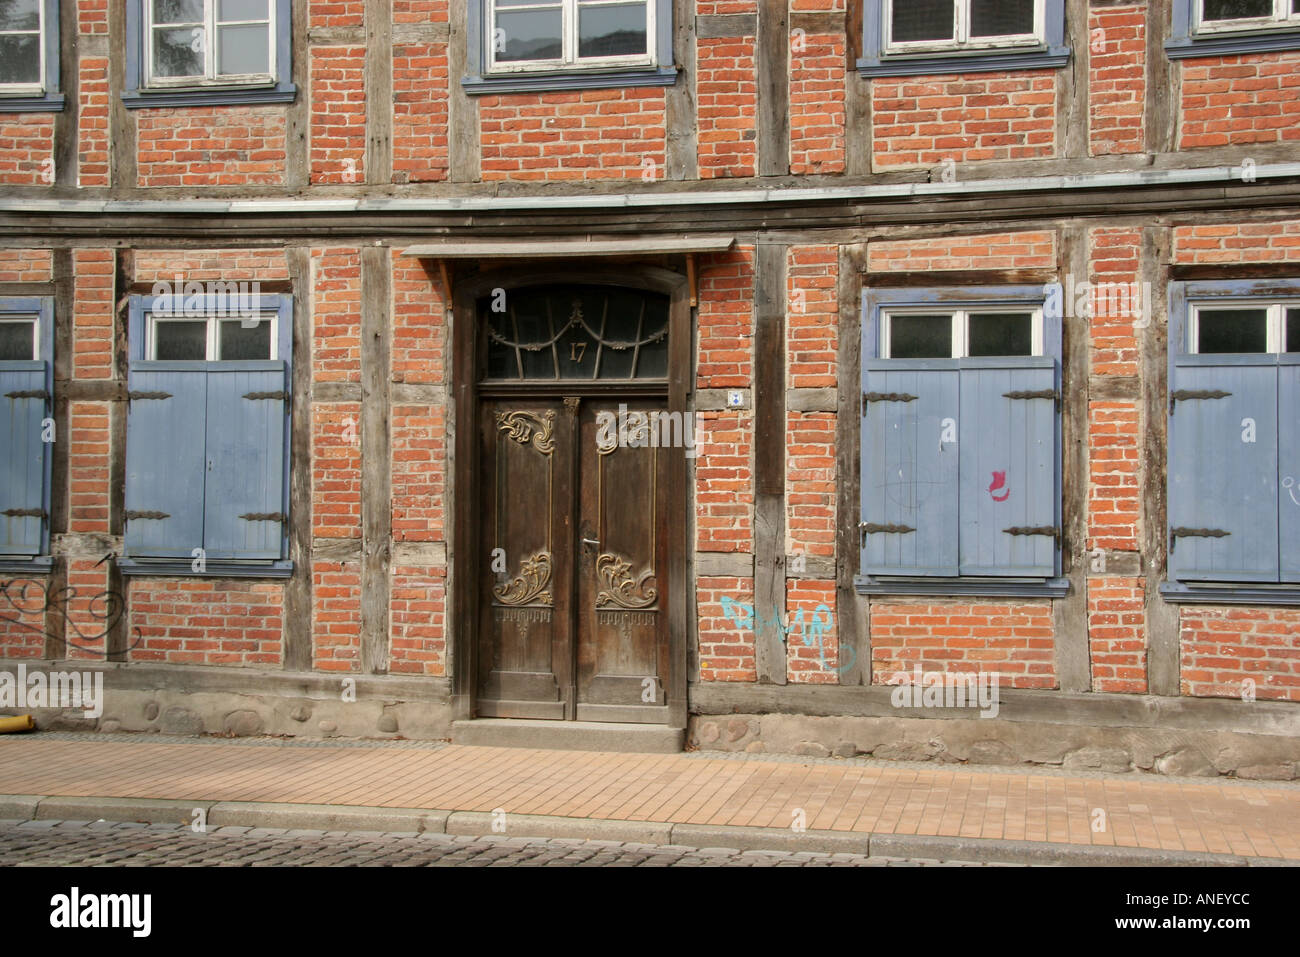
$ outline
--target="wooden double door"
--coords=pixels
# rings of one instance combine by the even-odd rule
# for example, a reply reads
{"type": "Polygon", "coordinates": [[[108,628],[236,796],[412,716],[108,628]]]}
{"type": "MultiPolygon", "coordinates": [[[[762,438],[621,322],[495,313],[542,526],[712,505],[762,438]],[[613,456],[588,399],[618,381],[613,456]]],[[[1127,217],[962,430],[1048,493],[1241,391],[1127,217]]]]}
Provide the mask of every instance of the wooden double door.
{"type": "Polygon", "coordinates": [[[670,446],[674,422],[659,418],[668,408],[667,399],[602,396],[482,397],[478,413],[478,525],[476,713],[480,716],[658,723],[669,722],[666,694],[670,672],[668,548],[671,522],[684,520],[669,513],[672,459],[682,451],[670,446]]]}

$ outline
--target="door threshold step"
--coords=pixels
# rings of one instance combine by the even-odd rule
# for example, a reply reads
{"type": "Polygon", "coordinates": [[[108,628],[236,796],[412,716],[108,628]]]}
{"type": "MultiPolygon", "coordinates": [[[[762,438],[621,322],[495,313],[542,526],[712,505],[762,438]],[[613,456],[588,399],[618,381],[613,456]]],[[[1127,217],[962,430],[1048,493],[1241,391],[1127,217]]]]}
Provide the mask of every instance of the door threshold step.
{"type": "Polygon", "coordinates": [[[478,746],[637,753],[680,753],[684,748],[685,730],[658,725],[529,719],[480,718],[452,722],[452,744],[478,746]]]}

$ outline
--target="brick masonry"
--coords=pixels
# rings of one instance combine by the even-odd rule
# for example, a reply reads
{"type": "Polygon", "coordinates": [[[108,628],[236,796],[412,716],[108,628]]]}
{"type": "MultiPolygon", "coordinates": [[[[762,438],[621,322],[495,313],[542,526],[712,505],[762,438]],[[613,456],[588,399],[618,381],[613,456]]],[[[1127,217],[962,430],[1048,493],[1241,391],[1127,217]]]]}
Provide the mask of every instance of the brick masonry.
{"type": "Polygon", "coordinates": [[[0,113],[0,185],[53,186],[58,177],[54,162],[54,116],[47,113],[0,113]]]}
{"type": "Polygon", "coordinates": [[[138,185],[142,187],[175,187],[283,185],[285,180],[287,127],[284,108],[273,106],[259,107],[189,107],[182,109],[143,109],[136,111],[138,133],[138,185]]]}
{"type": "Polygon", "coordinates": [[[283,585],[277,582],[236,579],[173,579],[133,578],[129,588],[130,661],[262,668],[281,665],[283,652],[283,585]]]}
{"type": "Polygon", "coordinates": [[[1181,616],[1181,690],[1183,694],[1200,697],[1228,697],[1248,700],[1252,691],[1256,699],[1300,701],[1300,609],[1279,609],[1240,607],[1183,606],[1181,616]]]}
{"type": "Polygon", "coordinates": [[[1179,146],[1182,150],[1220,146],[1296,142],[1300,136],[1300,52],[1273,53],[1184,60],[1182,64],[1179,146]]]}

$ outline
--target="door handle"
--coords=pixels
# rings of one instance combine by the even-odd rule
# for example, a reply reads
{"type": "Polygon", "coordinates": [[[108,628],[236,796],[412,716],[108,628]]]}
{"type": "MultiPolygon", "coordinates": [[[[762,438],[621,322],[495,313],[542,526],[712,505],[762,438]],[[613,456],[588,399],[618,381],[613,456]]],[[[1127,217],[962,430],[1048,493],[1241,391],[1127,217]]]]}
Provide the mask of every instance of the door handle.
{"type": "Polygon", "coordinates": [[[583,538],[582,541],[584,545],[598,546],[601,544],[598,540],[583,538]]]}

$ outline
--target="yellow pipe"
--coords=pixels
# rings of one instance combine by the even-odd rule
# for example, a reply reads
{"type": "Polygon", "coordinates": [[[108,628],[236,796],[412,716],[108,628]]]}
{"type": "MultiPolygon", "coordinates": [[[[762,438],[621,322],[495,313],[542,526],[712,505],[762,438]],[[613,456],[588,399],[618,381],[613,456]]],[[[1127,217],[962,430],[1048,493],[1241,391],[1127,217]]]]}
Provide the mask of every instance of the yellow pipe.
{"type": "Polygon", "coordinates": [[[14,717],[0,717],[0,734],[8,733],[32,731],[35,727],[33,719],[31,715],[23,715],[14,717]]]}

